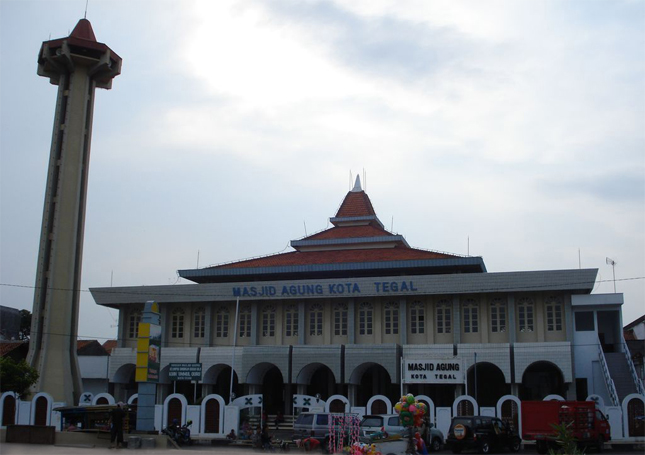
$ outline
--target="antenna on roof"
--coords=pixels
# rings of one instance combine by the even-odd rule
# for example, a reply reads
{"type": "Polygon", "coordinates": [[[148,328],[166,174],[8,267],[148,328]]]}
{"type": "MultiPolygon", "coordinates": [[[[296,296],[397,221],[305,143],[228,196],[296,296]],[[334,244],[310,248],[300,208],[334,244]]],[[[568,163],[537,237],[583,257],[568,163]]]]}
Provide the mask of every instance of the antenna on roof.
{"type": "Polygon", "coordinates": [[[199,260],[200,252],[198,249],[197,256],[197,262],[196,267],[198,270],[199,266],[199,260]]]}
{"type": "Polygon", "coordinates": [[[469,249],[469,236],[467,236],[467,256],[470,256],[469,249]]]}
{"type": "Polygon", "coordinates": [[[367,189],[366,180],[366,175],[365,168],[363,168],[363,184],[364,190],[366,193],[367,189]]]}
{"type": "Polygon", "coordinates": [[[348,189],[351,190],[352,186],[352,173],[350,169],[349,174],[349,182],[348,189]]]}
{"type": "Polygon", "coordinates": [[[390,232],[394,232],[393,229],[393,218],[394,218],[392,215],[391,222],[391,227],[390,232]]]}
{"type": "Polygon", "coordinates": [[[84,19],[86,19],[88,6],[89,0],[86,0],[85,10],[84,19]]]}
{"type": "Polygon", "coordinates": [[[305,233],[305,237],[307,237],[307,233],[306,222],[304,219],[303,222],[305,233]]]}

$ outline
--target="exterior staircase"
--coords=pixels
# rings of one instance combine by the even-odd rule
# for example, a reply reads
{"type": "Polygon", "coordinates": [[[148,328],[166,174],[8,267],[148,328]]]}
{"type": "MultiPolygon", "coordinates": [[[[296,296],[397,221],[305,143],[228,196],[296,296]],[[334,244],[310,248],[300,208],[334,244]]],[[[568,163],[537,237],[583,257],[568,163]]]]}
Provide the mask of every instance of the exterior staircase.
{"type": "Polygon", "coordinates": [[[620,352],[614,353],[604,353],[606,362],[610,375],[614,382],[619,401],[620,404],[626,396],[632,393],[637,393],[637,387],[632,377],[629,366],[624,353],[620,352]]]}

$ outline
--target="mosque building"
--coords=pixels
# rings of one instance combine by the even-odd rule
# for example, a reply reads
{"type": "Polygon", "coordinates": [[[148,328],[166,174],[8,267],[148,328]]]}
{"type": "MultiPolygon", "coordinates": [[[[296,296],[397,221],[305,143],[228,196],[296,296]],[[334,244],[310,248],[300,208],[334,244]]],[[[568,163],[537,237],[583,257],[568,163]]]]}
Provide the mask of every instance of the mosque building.
{"type": "MultiPolygon", "coordinates": [[[[144,302],[152,300],[160,305],[162,333],[161,368],[157,398],[159,404],[172,392],[182,393],[190,400],[216,393],[228,400],[232,375],[234,395],[263,394],[265,410],[291,414],[293,394],[317,396],[325,400],[335,396],[344,396],[351,406],[365,407],[372,397],[380,395],[395,401],[402,392],[429,397],[436,406],[449,406],[462,395],[474,396],[479,406],[495,406],[500,397],[511,395],[523,400],[555,395],[570,399],[584,399],[593,392],[611,401],[613,392],[597,380],[599,353],[621,352],[622,294],[591,295],[598,269],[488,272],[482,258],[412,248],[403,236],[385,230],[357,176],[355,187],[345,196],[328,229],[290,243],[293,251],[209,267],[179,271],[179,275],[195,284],[91,289],[94,300],[101,305],[119,310],[118,347],[113,350],[108,374],[116,400],[126,400],[138,390],[134,378],[137,336],[144,302]],[[168,371],[170,363],[201,363],[203,376],[198,383],[170,381],[168,371]]],[[[388,408],[375,403],[371,412],[385,412],[388,408]]]]}

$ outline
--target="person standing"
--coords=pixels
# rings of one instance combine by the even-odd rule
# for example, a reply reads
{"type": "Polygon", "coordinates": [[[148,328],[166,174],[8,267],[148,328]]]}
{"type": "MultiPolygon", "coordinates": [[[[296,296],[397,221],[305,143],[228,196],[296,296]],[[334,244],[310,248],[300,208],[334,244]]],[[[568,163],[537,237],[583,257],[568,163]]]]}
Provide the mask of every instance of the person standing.
{"type": "Polygon", "coordinates": [[[123,408],[121,403],[118,403],[116,407],[111,411],[110,424],[111,422],[111,437],[110,441],[111,443],[110,448],[117,448],[123,447],[123,422],[125,415],[123,408]]]}

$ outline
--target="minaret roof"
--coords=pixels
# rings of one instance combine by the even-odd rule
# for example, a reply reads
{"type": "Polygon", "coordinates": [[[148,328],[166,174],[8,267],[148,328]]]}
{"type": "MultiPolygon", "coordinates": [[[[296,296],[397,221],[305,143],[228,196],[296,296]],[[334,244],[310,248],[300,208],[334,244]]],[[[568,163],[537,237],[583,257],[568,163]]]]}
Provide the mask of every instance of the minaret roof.
{"type": "Polygon", "coordinates": [[[356,182],[353,189],[347,193],[335,217],[336,218],[349,218],[369,216],[375,216],[375,211],[369,198],[361,187],[360,178],[358,175],[356,178],[356,182]]]}
{"type": "Polygon", "coordinates": [[[80,19],[69,36],[43,42],[38,57],[38,74],[45,77],[49,77],[52,84],[58,85],[61,74],[67,74],[75,65],[80,64],[91,67],[92,78],[96,83],[96,87],[110,89],[113,78],[120,74],[122,61],[121,57],[105,44],[97,41],[90,22],[86,19],[80,19]]]}
{"type": "Polygon", "coordinates": [[[77,23],[77,24],[70,35],[72,37],[86,40],[95,42],[97,41],[91,25],[90,21],[84,18],[77,23]]]}

